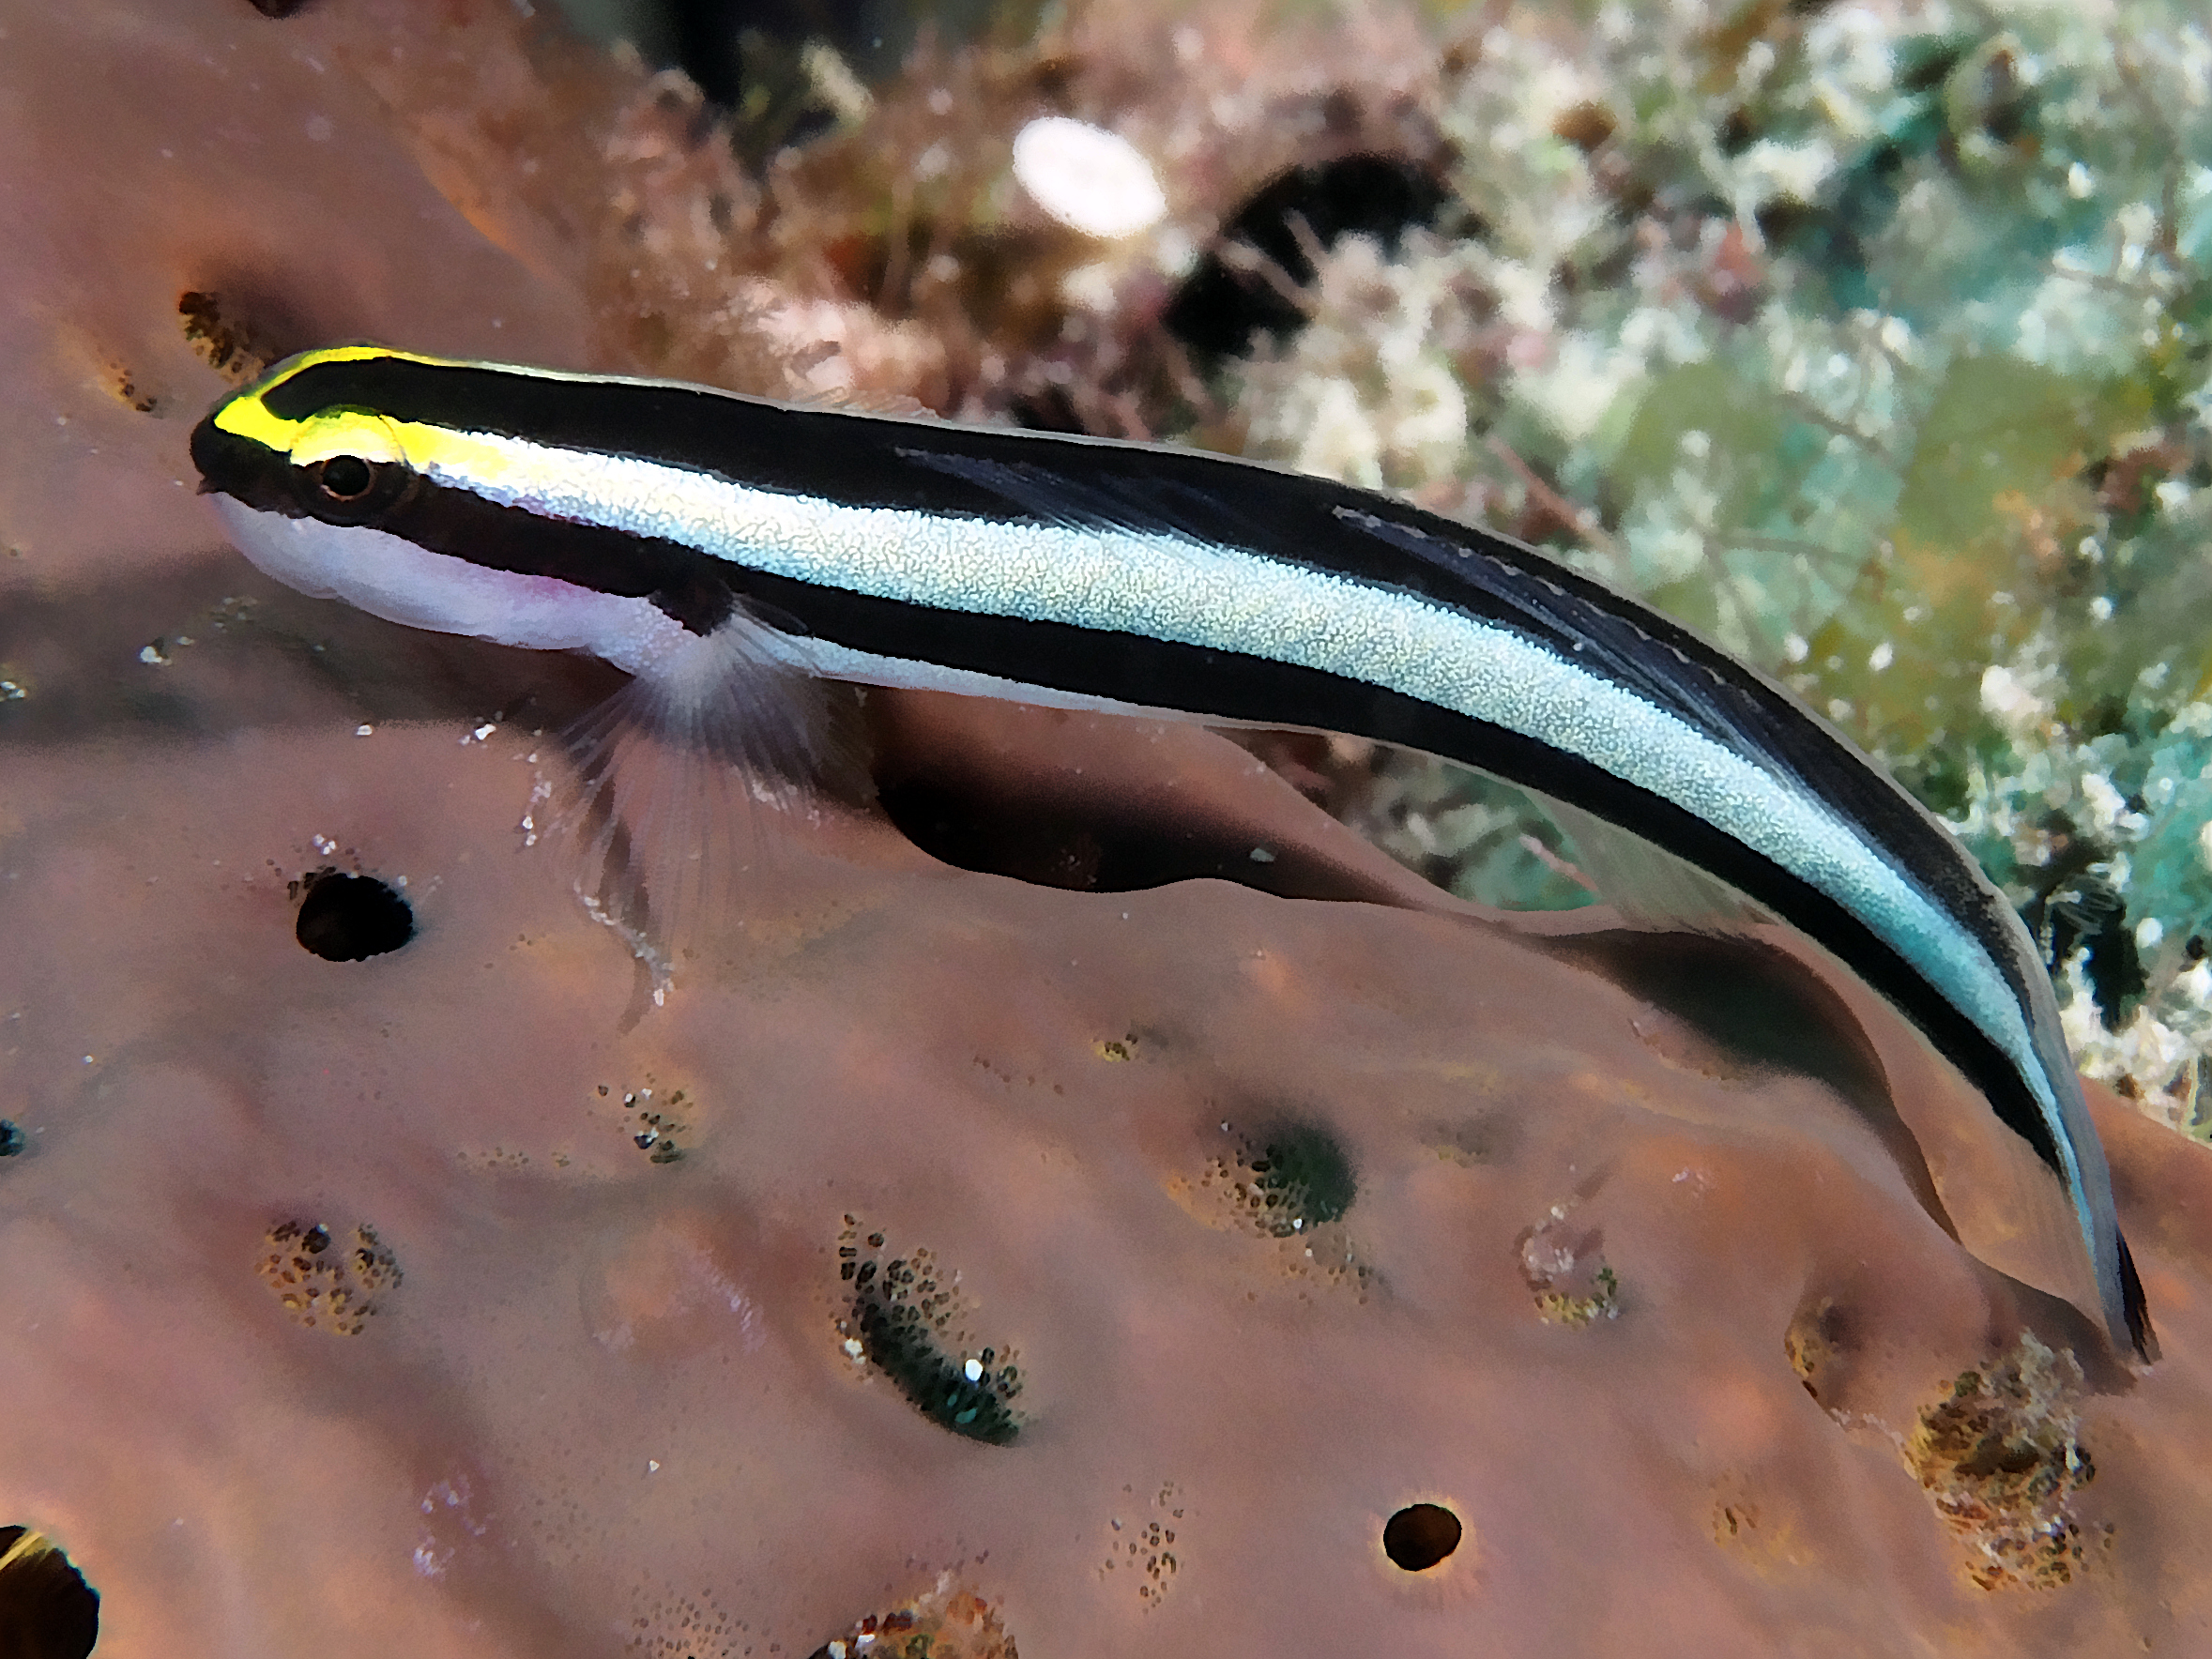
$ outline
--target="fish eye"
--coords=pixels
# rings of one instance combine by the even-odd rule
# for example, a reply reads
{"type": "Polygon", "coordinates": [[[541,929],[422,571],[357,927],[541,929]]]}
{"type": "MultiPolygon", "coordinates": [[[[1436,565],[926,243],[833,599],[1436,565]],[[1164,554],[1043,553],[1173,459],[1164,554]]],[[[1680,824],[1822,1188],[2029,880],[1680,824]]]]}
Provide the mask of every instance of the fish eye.
{"type": "Polygon", "coordinates": [[[404,462],[375,454],[342,449],[297,465],[292,471],[298,506],[309,515],[338,525],[365,524],[392,510],[409,495],[417,479],[404,462]]]}
{"type": "Polygon", "coordinates": [[[359,456],[342,454],[330,457],[320,464],[316,470],[317,486],[323,495],[337,503],[357,503],[369,493],[375,481],[375,468],[359,456]]]}

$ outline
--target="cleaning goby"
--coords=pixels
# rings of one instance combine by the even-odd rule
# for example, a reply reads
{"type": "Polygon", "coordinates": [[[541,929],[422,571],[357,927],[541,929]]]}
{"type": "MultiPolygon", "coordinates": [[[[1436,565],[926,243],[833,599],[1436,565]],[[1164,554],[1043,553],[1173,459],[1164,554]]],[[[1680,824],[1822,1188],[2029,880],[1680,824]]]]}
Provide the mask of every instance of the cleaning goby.
{"type": "Polygon", "coordinates": [[[2107,1332],[2147,1359],[2156,1351],[2141,1286],[2115,1220],[2108,1173],[2036,945],[2004,898],[1943,826],[1795,697],[1675,623],[1518,543],[1337,482],[1195,450],[785,404],[691,386],[435,358],[367,344],[301,353],[227,398],[194,431],[191,454],[231,537],[271,577],[401,623],[522,647],[593,653],[634,677],[618,717],[740,776],[801,776],[820,746],[818,678],[925,688],[1045,705],[1350,734],[1467,763],[1641,838],[1815,939],[1899,1008],[1976,1088],[2063,1186],[2107,1332]]]}

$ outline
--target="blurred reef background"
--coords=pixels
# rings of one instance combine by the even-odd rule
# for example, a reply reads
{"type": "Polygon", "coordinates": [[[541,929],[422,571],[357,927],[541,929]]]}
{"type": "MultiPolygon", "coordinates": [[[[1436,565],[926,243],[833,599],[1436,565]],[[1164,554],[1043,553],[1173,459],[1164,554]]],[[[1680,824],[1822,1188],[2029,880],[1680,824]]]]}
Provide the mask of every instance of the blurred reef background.
{"type": "MultiPolygon", "coordinates": [[[[2212,1132],[2212,35],[2193,5],[1496,4],[1471,8],[897,6],[884,0],[755,5],[568,0],[573,23],[664,67],[658,96],[683,103],[740,161],[723,240],[786,293],[777,331],[798,347],[810,326],[843,347],[823,385],[911,395],[947,414],[1217,447],[1408,495],[1426,507],[1518,535],[1692,623],[1803,694],[1957,828],[2044,940],[2084,1066],[2174,1125],[2212,1132]],[[1025,203],[1006,153],[1024,121],[1057,112],[1121,134],[1165,186],[1165,211],[1127,235],[1087,237],[1025,203]]],[[[1583,903],[1571,844],[1525,799],[1457,769],[1344,744],[1275,743],[1267,752],[1345,818],[1461,896],[1522,906],[1583,903]]],[[[672,371],[712,373],[692,346],[669,342],[672,371]]]]}

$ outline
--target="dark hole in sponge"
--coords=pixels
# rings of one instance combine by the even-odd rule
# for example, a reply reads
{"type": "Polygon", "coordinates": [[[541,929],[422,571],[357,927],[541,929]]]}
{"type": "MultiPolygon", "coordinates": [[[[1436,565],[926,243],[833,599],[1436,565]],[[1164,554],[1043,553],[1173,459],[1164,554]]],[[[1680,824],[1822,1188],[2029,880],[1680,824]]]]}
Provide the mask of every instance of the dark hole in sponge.
{"type": "Polygon", "coordinates": [[[1384,1525],[1382,1539],[1385,1553],[1394,1564],[1408,1572],[1424,1572],[1439,1564],[1455,1553],[1464,1533],[1460,1520],[1448,1509],[1426,1502],[1410,1505],[1396,1512],[1384,1525]]]}
{"type": "Polygon", "coordinates": [[[413,937],[414,922],[410,907],[397,891],[374,877],[323,870],[309,876],[295,929],[300,946],[326,961],[358,961],[398,950],[413,937]]]}
{"type": "Polygon", "coordinates": [[[941,1352],[933,1343],[921,1315],[909,1306],[892,1304],[865,1291],[854,1301],[853,1320],[867,1358],[892,1379],[908,1400],[929,1420],[957,1435],[989,1444],[1005,1445],[1015,1439],[1020,1425],[1008,1402],[1018,1390],[1018,1374],[1012,1367],[982,1368],[972,1380],[962,1364],[941,1352]]]}
{"type": "Polygon", "coordinates": [[[86,1659],[97,1640],[99,1596],[60,1549],[38,1532],[13,1525],[0,1527],[0,1654],[8,1659],[86,1659]]]}
{"type": "Polygon", "coordinates": [[[1341,1145],[1324,1130],[1313,1125],[1292,1124],[1279,1127],[1266,1137],[1258,1155],[1246,1160],[1264,1202],[1270,1227],[1281,1236],[1341,1219],[1356,1195],[1356,1180],[1341,1145]]]}
{"type": "MultiPolygon", "coordinates": [[[[1271,178],[1227,219],[1221,228],[1222,242],[1250,248],[1300,288],[1309,284],[1317,272],[1305,250],[1310,241],[1331,249],[1344,235],[1368,235],[1392,249],[1408,227],[1436,223],[1452,198],[1428,169],[1402,157],[1358,152],[1328,161],[1292,168],[1271,178]]],[[[1203,358],[1242,353],[1259,332],[1288,338],[1304,325],[1304,312],[1263,269],[1248,268],[1216,251],[1206,255],[1184,280],[1162,315],[1162,327],[1203,358]]]]}

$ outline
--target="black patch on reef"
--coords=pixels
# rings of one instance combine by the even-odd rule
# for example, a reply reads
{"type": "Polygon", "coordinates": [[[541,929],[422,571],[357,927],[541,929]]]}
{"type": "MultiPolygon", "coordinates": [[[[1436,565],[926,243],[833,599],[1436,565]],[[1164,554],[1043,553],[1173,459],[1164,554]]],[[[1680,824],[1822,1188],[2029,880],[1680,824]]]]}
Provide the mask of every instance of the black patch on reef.
{"type": "Polygon", "coordinates": [[[1442,1506],[1426,1502],[1410,1505],[1394,1513],[1383,1527],[1382,1541],[1384,1551],[1391,1562],[1408,1572],[1424,1572],[1442,1562],[1457,1549],[1464,1532],[1459,1517],[1442,1506]]]}
{"type": "MultiPolygon", "coordinates": [[[[851,1316],[867,1360],[890,1377],[912,1405],[932,1422],[956,1435],[997,1446],[1013,1442],[1019,1429],[1001,1390],[1004,1376],[986,1368],[977,1379],[969,1379],[962,1365],[942,1353],[932,1341],[923,1316],[909,1305],[889,1303],[865,1286],[855,1296],[851,1316]]],[[[886,1273],[905,1266],[896,1260],[887,1266],[886,1273]]]]}
{"type": "Polygon", "coordinates": [[[13,1157],[21,1154],[25,1150],[27,1140],[22,1129],[11,1119],[0,1119],[0,1157],[13,1157]]]}
{"type": "Polygon", "coordinates": [[[742,36],[752,30],[773,29],[785,8],[771,2],[755,5],[760,18],[751,20],[725,0],[665,0],[657,21],[665,34],[669,58],[688,76],[710,103],[725,111],[737,107],[746,82],[747,59],[759,54],[757,44],[750,53],[742,36]]]}
{"type": "Polygon", "coordinates": [[[99,1598],[62,1550],[19,1525],[0,1526],[0,1559],[7,1558],[29,1538],[31,1546],[0,1567],[0,1655],[7,1659],[86,1659],[96,1646],[99,1598]]]}
{"type": "Polygon", "coordinates": [[[299,945],[327,962],[358,961],[397,951],[413,937],[414,922],[410,907],[399,893],[376,878],[325,870],[308,876],[295,929],[299,945]]]}
{"type": "Polygon", "coordinates": [[[1018,1366],[994,1347],[983,1347],[975,1361],[977,1376],[968,1376],[968,1361],[948,1353],[944,1342],[955,1300],[950,1276],[943,1276],[925,1249],[884,1260],[885,1234],[862,1231],[855,1218],[848,1214],[839,1241],[840,1277],[852,1289],[848,1317],[838,1323],[847,1340],[859,1342],[862,1358],[890,1377],[922,1415],[952,1433],[996,1446],[1013,1442],[1021,1426],[1011,1406],[1022,1388],[1018,1366]]]}
{"type": "MultiPolygon", "coordinates": [[[[1305,245],[1332,248],[1344,236],[1365,235],[1393,248],[1406,228],[1435,223],[1451,197],[1431,171],[1403,158],[1367,153],[1288,170],[1274,176],[1223,221],[1219,241],[1256,253],[1298,288],[1307,287],[1317,274],[1305,245]]],[[[1242,354],[1259,333],[1287,338],[1304,326],[1305,313],[1265,270],[1243,268],[1234,255],[1219,251],[1207,253],[1183,281],[1160,319],[1168,332],[1202,358],[1242,354]]]]}
{"type": "Polygon", "coordinates": [[[741,153],[755,160],[774,148],[794,146],[835,129],[836,115],[814,87],[804,67],[804,51],[811,44],[828,44],[865,84],[897,69],[923,21],[944,45],[957,45],[996,15],[975,0],[942,0],[923,8],[876,0],[659,0],[654,6],[620,8],[625,33],[649,56],[681,68],[711,104],[731,116],[741,153]]]}
{"type": "Polygon", "coordinates": [[[2083,972],[2101,1022],[2109,1031],[2118,1031],[2129,1022],[2148,982],[2123,895],[2106,880],[2085,874],[2035,904],[2028,924],[2045,931],[2050,968],[2055,976],[2079,948],[2083,952],[2083,972]]]}
{"type": "Polygon", "coordinates": [[[1259,1136],[1256,1150],[1243,1161],[1255,1178],[1252,1184],[1263,1200],[1262,1224],[1276,1236],[1289,1237],[1314,1226],[1342,1219],[1356,1195],[1356,1182],[1350,1164],[1338,1142],[1324,1130],[1309,1124],[1289,1124],[1259,1136]]]}

